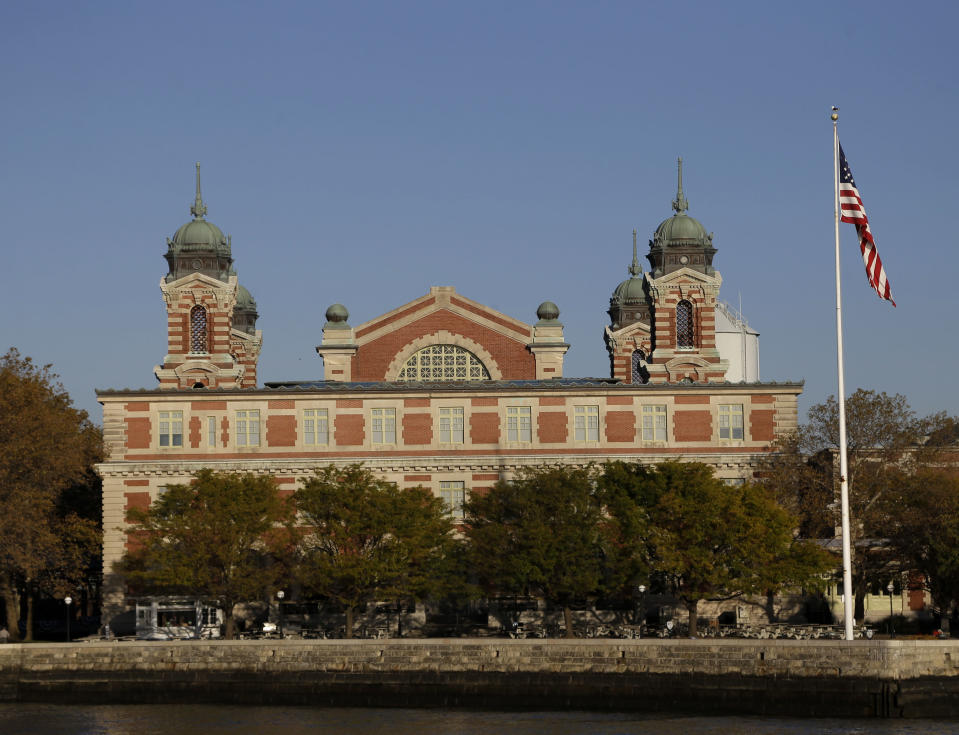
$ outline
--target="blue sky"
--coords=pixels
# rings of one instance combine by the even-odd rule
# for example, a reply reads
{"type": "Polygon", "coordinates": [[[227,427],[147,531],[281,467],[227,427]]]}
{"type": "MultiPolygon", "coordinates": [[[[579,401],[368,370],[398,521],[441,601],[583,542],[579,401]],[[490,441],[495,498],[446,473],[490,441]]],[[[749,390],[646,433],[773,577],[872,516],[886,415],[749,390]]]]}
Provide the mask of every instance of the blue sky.
{"type": "Polygon", "coordinates": [[[671,214],[677,156],[683,155],[689,212],[713,232],[725,300],[742,308],[761,336],[761,378],[807,381],[801,411],[836,392],[831,104],[841,106],[840,136],[865,203],[898,307],[882,303],[867,285],[852,225],[841,228],[847,385],[903,393],[921,415],[942,409],[957,415],[954,285],[929,275],[959,272],[959,242],[949,216],[959,203],[954,29],[959,25],[959,5],[949,2],[892,3],[422,2],[400,2],[45,2],[0,4],[0,220],[3,230],[0,278],[0,344],[53,364],[77,404],[100,420],[95,388],[154,387],[152,369],[165,355],[165,311],[157,284],[165,272],[165,239],[190,218],[195,161],[201,161],[208,218],[232,236],[236,271],[257,300],[264,337],[260,380],[318,379],[322,365],[315,353],[328,304],[342,302],[356,325],[444,284],[527,322],[544,299],[558,303],[568,339],[567,376],[605,376],[609,368],[602,338],[610,292],[627,275],[633,227],[643,248],[659,222],[671,214]]]}

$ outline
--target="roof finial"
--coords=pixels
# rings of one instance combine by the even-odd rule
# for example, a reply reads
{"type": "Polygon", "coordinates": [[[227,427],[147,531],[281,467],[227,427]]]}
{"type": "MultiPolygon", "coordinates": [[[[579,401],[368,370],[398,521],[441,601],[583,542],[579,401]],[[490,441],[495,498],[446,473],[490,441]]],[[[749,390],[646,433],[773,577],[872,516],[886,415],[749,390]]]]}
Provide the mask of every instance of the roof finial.
{"type": "Polygon", "coordinates": [[[677,198],[673,201],[672,206],[677,214],[685,212],[688,208],[688,202],[683,194],[682,181],[682,158],[678,157],[678,185],[677,198]]]}
{"type": "Polygon", "coordinates": [[[643,272],[637,256],[637,232],[635,228],[633,231],[633,256],[632,263],[628,270],[633,277],[637,277],[643,272]]]}
{"type": "Polygon", "coordinates": [[[202,219],[207,212],[207,208],[202,199],[201,192],[200,169],[200,163],[196,162],[196,194],[194,204],[191,206],[190,211],[194,216],[195,219],[202,219]]]}

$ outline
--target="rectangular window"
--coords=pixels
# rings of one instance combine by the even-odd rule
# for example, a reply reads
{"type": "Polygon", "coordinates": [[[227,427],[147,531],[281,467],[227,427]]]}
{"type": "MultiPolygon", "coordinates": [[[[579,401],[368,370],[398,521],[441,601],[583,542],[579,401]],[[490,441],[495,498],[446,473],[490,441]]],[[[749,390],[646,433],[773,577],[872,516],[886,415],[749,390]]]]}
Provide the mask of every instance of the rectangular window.
{"type": "Polygon", "coordinates": [[[327,445],[329,437],[328,413],[327,409],[304,409],[303,414],[303,430],[304,444],[310,446],[327,445]]]}
{"type": "Polygon", "coordinates": [[[396,426],[395,412],[394,408],[371,409],[372,427],[372,444],[395,444],[396,440],[395,426],[396,426]]]}
{"type": "Polygon", "coordinates": [[[531,408],[527,406],[509,406],[507,409],[507,437],[508,441],[517,441],[528,442],[532,441],[531,424],[531,408]]]}
{"type": "Polygon", "coordinates": [[[161,411],[159,414],[159,429],[158,434],[160,447],[182,447],[183,443],[183,415],[182,411],[161,411]]]}
{"type": "Polygon", "coordinates": [[[719,435],[720,439],[744,439],[743,405],[739,404],[724,404],[719,406],[719,435]]]}
{"type": "Polygon", "coordinates": [[[598,406],[574,406],[574,437],[575,441],[599,441],[599,410],[598,406]]]}
{"type": "Polygon", "coordinates": [[[642,439],[645,441],[667,441],[667,413],[665,405],[644,405],[642,408],[642,439]]]}
{"type": "Polygon", "coordinates": [[[439,439],[440,443],[449,444],[460,444],[464,442],[464,409],[460,407],[441,407],[439,410],[439,439]]]}
{"type": "Polygon", "coordinates": [[[259,446],[260,440],[260,423],[258,410],[245,410],[236,412],[236,446],[259,446]]]}
{"type": "Polygon", "coordinates": [[[463,505],[465,501],[465,483],[462,481],[440,481],[440,495],[446,506],[447,512],[452,518],[461,519],[464,517],[463,505]]]}
{"type": "Polygon", "coordinates": [[[216,417],[210,416],[207,420],[208,446],[214,448],[217,446],[217,421],[216,417]]]}

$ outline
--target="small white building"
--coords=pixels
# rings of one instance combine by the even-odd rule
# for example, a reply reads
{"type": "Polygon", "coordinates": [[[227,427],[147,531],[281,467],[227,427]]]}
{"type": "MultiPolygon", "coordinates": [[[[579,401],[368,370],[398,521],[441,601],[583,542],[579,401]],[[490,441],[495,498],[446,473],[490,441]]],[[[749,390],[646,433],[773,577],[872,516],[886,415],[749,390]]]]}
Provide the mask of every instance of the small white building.
{"type": "Polygon", "coordinates": [[[727,382],[743,382],[748,383],[759,382],[759,332],[750,327],[742,313],[725,302],[718,302],[715,311],[715,332],[716,346],[722,359],[728,362],[726,377],[727,382]]]}

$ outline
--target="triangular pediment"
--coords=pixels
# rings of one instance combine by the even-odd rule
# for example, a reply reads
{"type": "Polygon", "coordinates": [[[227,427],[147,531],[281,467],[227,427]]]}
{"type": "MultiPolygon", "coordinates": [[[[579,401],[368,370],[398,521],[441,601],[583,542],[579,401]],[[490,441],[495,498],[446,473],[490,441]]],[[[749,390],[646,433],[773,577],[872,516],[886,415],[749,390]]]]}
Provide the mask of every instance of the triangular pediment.
{"type": "Polygon", "coordinates": [[[161,289],[168,290],[182,290],[196,288],[225,289],[235,284],[237,279],[236,275],[231,275],[228,281],[224,281],[199,272],[194,272],[173,281],[166,281],[166,279],[161,279],[161,289]]]}
{"type": "Polygon", "coordinates": [[[713,286],[719,286],[722,282],[721,274],[717,271],[711,276],[688,267],[684,267],[672,272],[657,278],[650,278],[650,281],[653,286],[661,288],[669,285],[682,283],[685,284],[692,283],[713,286]]]}
{"type": "Polygon", "coordinates": [[[528,343],[532,336],[532,327],[499,311],[461,295],[452,287],[432,287],[429,293],[355,327],[356,344],[361,345],[377,339],[385,334],[429,318],[438,313],[445,312],[478,325],[493,332],[523,343],[528,343]]]}
{"type": "Polygon", "coordinates": [[[607,327],[609,334],[618,341],[620,341],[634,337],[639,337],[648,338],[651,333],[651,325],[638,321],[616,330],[607,327]]]}

